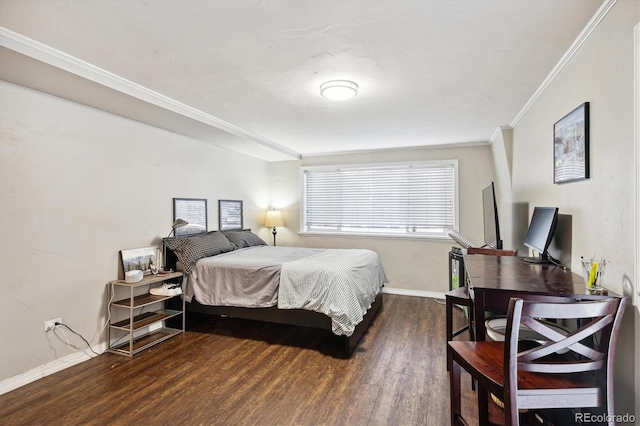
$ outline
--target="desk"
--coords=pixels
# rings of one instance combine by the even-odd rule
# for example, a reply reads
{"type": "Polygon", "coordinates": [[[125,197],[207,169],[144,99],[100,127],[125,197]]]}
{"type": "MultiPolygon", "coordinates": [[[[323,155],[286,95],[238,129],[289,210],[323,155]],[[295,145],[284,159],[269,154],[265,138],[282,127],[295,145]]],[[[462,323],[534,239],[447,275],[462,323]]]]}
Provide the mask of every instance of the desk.
{"type": "Polygon", "coordinates": [[[485,310],[500,313],[506,313],[510,297],[517,297],[527,300],[535,300],[537,295],[552,296],[564,296],[585,295],[586,291],[583,277],[568,270],[564,272],[561,268],[551,265],[543,265],[526,263],[522,257],[465,255],[463,256],[470,296],[474,306],[474,317],[475,339],[481,341],[486,340],[485,317],[485,310]]]}

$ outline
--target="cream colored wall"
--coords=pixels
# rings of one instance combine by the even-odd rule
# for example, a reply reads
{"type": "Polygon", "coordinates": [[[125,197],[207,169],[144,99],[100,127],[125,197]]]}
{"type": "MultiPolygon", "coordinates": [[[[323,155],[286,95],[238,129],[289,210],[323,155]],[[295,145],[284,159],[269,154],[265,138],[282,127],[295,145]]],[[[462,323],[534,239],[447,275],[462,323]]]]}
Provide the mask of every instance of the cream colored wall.
{"type": "MultiPolygon", "coordinates": [[[[605,286],[618,293],[631,296],[639,278],[634,276],[634,258],[635,210],[634,157],[633,54],[633,28],[640,18],[640,1],[619,1],[538,99],[516,124],[513,131],[513,204],[502,208],[508,214],[516,203],[529,203],[529,217],[534,206],[558,206],[560,213],[573,215],[572,253],[571,270],[580,274],[580,256],[604,258],[609,261],[604,279],[605,286]],[[590,179],[556,186],[553,182],[553,149],[552,131],[554,122],[585,101],[590,102],[590,179]]],[[[625,316],[616,359],[616,409],[618,413],[633,412],[634,393],[640,384],[634,385],[634,370],[640,363],[634,347],[639,332],[634,326],[635,309],[629,308],[625,316]]],[[[501,186],[507,186],[506,173],[499,172],[501,186]]]]}
{"type": "Polygon", "coordinates": [[[299,235],[300,225],[300,189],[299,185],[300,167],[333,164],[353,164],[457,159],[459,170],[460,233],[476,244],[483,244],[482,189],[495,179],[491,148],[486,145],[452,148],[414,149],[344,155],[307,157],[300,161],[270,163],[270,191],[273,206],[282,210],[286,227],[278,230],[277,239],[279,245],[342,248],[364,248],[373,250],[379,254],[389,281],[388,288],[442,293],[448,290],[448,253],[452,246],[458,246],[453,240],[415,240],[411,239],[340,236],[299,235]]]}
{"type": "Polygon", "coordinates": [[[0,381],[70,354],[70,349],[50,333],[44,334],[44,321],[60,317],[72,328],[90,340],[103,325],[106,313],[105,296],[106,283],[118,277],[118,250],[159,244],[160,238],[167,235],[173,222],[172,197],[207,198],[209,229],[217,229],[217,199],[244,199],[244,223],[268,239],[268,230],[261,225],[268,202],[268,163],[116,116],[6,83],[0,82],[0,323],[0,381]]]}

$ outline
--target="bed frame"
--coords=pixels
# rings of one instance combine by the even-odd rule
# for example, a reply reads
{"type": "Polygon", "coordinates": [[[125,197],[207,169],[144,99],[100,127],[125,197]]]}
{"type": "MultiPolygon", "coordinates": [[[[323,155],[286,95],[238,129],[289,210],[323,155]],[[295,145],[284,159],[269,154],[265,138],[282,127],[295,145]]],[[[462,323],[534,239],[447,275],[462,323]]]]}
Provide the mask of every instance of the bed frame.
{"type": "MultiPolygon", "coordinates": [[[[194,300],[187,304],[187,311],[197,313],[213,315],[224,315],[230,317],[262,321],[329,330],[331,332],[331,318],[323,314],[317,312],[299,309],[279,309],[275,306],[264,308],[252,308],[203,305],[194,300]]],[[[343,351],[342,356],[347,359],[354,353],[360,341],[383,306],[382,290],[377,296],[361,322],[356,327],[351,336],[340,336],[334,335],[336,339],[341,339],[343,343],[343,351]]]]}
{"type": "MultiPolygon", "coordinates": [[[[253,308],[203,305],[194,300],[186,304],[187,312],[230,317],[299,326],[329,330],[332,334],[331,318],[323,314],[317,312],[299,309],[279,309],[275,306],[264,308],[253,308]]],[[[343,357],[347,359],[353,354],[362,338],[383,306],[383,293],[381,289],[362,320],[356,327],[351,336],[342,336],[334,335],[336,339],[343,339],[343,357]]],[[[175,267],[177,259],[176,255],[171,250],[167,250],[167,265],[175,267]]]]}

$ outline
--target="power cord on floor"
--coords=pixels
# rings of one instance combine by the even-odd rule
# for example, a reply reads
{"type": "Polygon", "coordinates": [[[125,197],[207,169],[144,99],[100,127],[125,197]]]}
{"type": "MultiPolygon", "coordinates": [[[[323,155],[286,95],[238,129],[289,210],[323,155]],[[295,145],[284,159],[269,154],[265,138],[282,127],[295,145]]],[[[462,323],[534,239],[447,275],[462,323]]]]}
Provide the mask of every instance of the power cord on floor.
{"type": "MultiPolygon", "coordinates": [[[[86,344],[89,347],[87,348],[96,355],[102,355],[99,353],[95,352],[87,340],[81,335],[75,331],[65,324],[59,322],[55,322],[55,326],[58,327],[58,326],[67,328],[70,331],[81,338],[86,344]]],[[[65,338],[67,341],[68,346],[73,347],[71,346],[75,347],[69,341],[64,332],[64,330],[62,330],[63,334],[65,334],[65,338]]],[[[79,348],[75,348],[82,351],[86,351],[79,348]]],[[[55,333],[55,328],[54,331],[55,333]]]]}
{"type": "MultiPolygon", "coordinates": [[[[107,352],[107,349],[101,353],[96,352],[88,341],[81,335],[72,329],[67,325],[57,321],[53,324],[55,325],[54,334],[57,327],[64,327],[81,338],[89,348],[83,349],[77,347],[71,343],[63,329],[61,329],[66,341],[67,346],[77,351],[84,352],[89,350],[95,355],[99,356],[107,352]]],[[[119,280],[115,280],[107,283],[111,285],[111,297],[107,303],[108,309],[108,315],[104,326],[92,340],[94,344],[100,337],[109,325],[111,318],[111,304],[115,296],[114,287],[116,283],[125,281],[119,280]]],[[[123,335],[116,339],[113,344],[115,344],[125,336],[123,335]]],[[[110,347],[109,342],[107,342],[107,347],[110,347]]]]}

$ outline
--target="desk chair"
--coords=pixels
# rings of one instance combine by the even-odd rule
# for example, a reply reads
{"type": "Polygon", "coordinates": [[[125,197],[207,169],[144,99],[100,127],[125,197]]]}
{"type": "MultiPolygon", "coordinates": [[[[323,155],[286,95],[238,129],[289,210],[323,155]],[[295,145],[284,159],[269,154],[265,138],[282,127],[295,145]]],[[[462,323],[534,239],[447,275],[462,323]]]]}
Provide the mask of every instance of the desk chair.
{"type": "MultiPolygon", "coordinates": [[[[511,298],[509,305],[506,338],[504,342],[471,342],[461,341],[449,342],[448,360],[450,376],[451,425],[466,424],[461,414],[460,375],[463,368],[477,381],[478,417],[480,424],[489,424],[489,392],[497,396],[504,404],[504,418],[506,425],[519,425],[519,409],[536,409],[598,407],[608,414],[614,414],[613,375],[616,342],[622,316],[627,302],[625,298],[609,298],[585,296],[570,303],[552,303],[544,301],[526,302],[521,299],[511,298]],[[566,336],[561,334],[539,322],[536,318],[571,319],[590,319],[587,323],[566,336]],[[518,340],[521,323],[548,338],[549,342],[518,353],[518,340]],[[585,346],[582,342],[600,332],[599,343],[595,349],[585,346]],[[568,350],[564,355],[558,354],[568,350]]],[[[609,424],[614,425],[612,415],[609,424]]]]}
{"type": "MultiPolygon", "coordinates": [[[[473,304],[469,294],[467,283],[465,282],[461,287],[452,290],[445,294],[446,316],[446,334],[447,342],[451,341],[457,336],[467,330],[469,330],[470,340],[475,340],[474,329],[472,326],[473,312],[473,304]],[[467,323],[462,327],[453,332],[453,309],[455,305],[466,307],[468,319],[467,323]]],[[[517,256],[519,250],[506,250],[479,248],[467,248],[467,254],[477,254],[499,256],[517,256]]]]}

